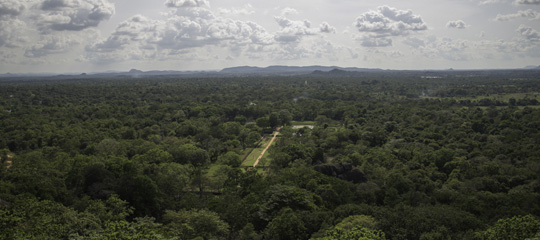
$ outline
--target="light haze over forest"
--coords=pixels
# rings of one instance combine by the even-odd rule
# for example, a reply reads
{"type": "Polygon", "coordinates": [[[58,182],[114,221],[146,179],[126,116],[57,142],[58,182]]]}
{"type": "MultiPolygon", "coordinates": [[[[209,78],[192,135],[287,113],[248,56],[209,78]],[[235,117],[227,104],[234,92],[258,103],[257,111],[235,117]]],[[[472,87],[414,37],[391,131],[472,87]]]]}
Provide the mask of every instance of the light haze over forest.
{"type": "Polygon", "coordinates": [[[530,65],[538,65],[540,61],[540,0],[473,0],[429,1],[425,0],[399,1],[394,0],[374,1],[329,0],[265,1],[153,0],[1,0],[0,8],[0,73],[41,72],[88,72],[137,69],[147,70],[213,70],[242,65],[260,66],[279,65],[333,65],[368,68],[399,69],[443,69],[520,68],[530,65]]]}

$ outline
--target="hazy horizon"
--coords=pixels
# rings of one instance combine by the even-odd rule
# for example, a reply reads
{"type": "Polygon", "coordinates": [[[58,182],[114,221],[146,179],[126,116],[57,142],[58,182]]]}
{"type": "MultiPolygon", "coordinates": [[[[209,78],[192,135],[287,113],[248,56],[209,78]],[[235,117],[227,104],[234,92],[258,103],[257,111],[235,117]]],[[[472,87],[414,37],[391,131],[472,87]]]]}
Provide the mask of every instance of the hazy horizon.
{"type": "Polygon", "coordinates": [[[164,0],[160,1],[140,0],[3,0],[0,4],[0,73],[64,73],[142,70],[205,71],[240,66],[252,66],[265,67],[274,65],[305,66],[314,65],[405,70],[450,69],[509,69],[540,65],[540,0],[460,0],[435,2],[424,0],[403,1],[391,0],[372,2],[343,0],[339,1],[317,0],[255,2],[244,0],[223,1],[201,0],[164,0]]]}

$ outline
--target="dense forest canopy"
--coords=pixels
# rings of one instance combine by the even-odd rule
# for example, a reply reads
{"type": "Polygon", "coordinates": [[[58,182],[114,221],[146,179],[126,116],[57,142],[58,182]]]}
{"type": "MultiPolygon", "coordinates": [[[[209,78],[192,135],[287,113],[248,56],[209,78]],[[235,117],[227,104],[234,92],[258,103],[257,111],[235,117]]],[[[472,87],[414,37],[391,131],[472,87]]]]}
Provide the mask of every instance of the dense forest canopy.
{"type": "Polygon", "coordinates": [[[0,238],[5,239],[513,239],[540,239],[540,70],[446,71],[442,72],[388,71],[358,73],[334,72],[292,76],[185,77],[167,76],[148,78],[95,78],[91,76],[32,79],[26,78],[0,79],[0,222],[0,238]],[[276,141],[270,147],[261,168],[242,165],[247,155],[278,127],[282,127],[276,141]]]}

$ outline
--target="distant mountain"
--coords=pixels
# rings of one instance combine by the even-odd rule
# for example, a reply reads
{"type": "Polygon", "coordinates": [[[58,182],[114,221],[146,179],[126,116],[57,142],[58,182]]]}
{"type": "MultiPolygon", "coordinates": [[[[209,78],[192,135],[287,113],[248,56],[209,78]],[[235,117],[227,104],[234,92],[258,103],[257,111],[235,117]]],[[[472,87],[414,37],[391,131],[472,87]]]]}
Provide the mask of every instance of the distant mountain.
{"type": "Polygon", "coordinates": [[[316,75],[343,75],[341,76],[350,75],[354,75],[359,73],[361,71],[346,71],[341,69],[335,68],[333,70],[327,71],[316,70],[311,73],[311,74],[316,75]]]}
{"type": "Polygon", "coordinates": [[[242,73],[255,72],[262,71],[263,69],[263,68],[248,66],[241,66],[237,67],[225,68],[220,71],[220,73],[242,73]]]}
{"type": "Polygon", "coordinates": [[[128,72],[131,74],[139,74],[143,73],[143,71],[135,69],[132,69],[128,72]]]}
{"type": "Polygon", "coordinates": [[[381,69],[360,68],[352,67],[346,67],[348,68],[333,66],[278,66],[270,66],[265,68],[249,66],[245,66],[226,68],[220,71],[219,73],[226,74],[267,74],[271,75],[276,74],[278,75],[283,74],[307,74],[315,72],[315,71],[328,72],[335,70],[339,70],[343,71],[354,72],[377,71],[381,71],[381,69]]]}
{"type": "Polygon", "coordinates": [[[524,69],[540,69],[540,66],[537,66],[532,65],[524,67],[524,69]]]}
{"type": "Polygon", "coordinates": [[[0,77],[13,77],[17,76],[17,75],[9,73],[4,73],[6,74],[0,74],[0,77]]]}

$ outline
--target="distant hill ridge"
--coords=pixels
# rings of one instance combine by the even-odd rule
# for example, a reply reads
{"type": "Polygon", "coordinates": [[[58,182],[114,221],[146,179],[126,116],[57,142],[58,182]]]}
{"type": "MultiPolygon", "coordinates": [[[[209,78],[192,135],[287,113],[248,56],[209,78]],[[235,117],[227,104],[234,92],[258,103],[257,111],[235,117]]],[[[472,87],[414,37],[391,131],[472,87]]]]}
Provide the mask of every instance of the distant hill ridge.
{"type": "Polygon", "coordinates": [[[482,69],[460,70],[455,70],[451,68],[443,70],[395,70],[375,68],[342,67],[336,66],[322,66],[318,65],[306,66],[295,66],[273,65],[268,67],[242,66],[225,68],[220,71],[212,70],[187,71],[183,70],[158,70],[144,71],[134,68],[127,71],[111,71],[87,73],[69,73],[61,74],[49,72],[50,73],[8,73],[0,74],[0,78],[36,77],[68,77],[72,76],[85,77],[141,77],[164,76],[168,75],[173,76],[194,76],[247,75],[297,75],[308,74],[331,75],[355,75],[358,73],[367,72],[390,71],[471,71],[526,70],[531,70],[536,71],[540,70],[540,65],[531,65],[520,68],[494,69],[482,69]]]}
{"type": "Polygon", "coordinates": [[[525,69],[540,69],[540,65],[538,66],[530,65],[532,66],[526,66],[525,69]]]}
{"type": "Polygon", "coordinates": [[[319,65],[311,66],[283,66],[277,65],[275,66],[262,67],[244,66],[226,68],[220,71],[220,73],[233,74],[264,74],[295,73],[311,73],[317,71],[325,72],[329,72],[335,70],[347,71],[351,72],[374,71],[382,71],[382,69],[376,68],[363,68],[349,67],[327,66],[317,66],[319,65]]]}

